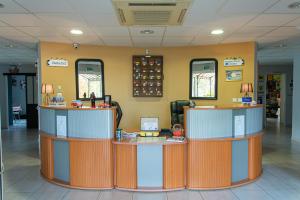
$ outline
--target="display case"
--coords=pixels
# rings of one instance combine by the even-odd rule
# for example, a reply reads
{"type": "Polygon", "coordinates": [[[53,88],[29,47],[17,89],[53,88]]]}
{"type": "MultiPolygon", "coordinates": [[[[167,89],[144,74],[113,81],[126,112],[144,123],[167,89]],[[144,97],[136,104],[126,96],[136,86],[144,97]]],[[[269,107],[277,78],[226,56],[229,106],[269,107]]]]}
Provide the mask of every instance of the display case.
{"type": "Polygon", "coordinates": [[[163,95],[163,56],[133,56],[133,97],[162,97],[163,95]]]}

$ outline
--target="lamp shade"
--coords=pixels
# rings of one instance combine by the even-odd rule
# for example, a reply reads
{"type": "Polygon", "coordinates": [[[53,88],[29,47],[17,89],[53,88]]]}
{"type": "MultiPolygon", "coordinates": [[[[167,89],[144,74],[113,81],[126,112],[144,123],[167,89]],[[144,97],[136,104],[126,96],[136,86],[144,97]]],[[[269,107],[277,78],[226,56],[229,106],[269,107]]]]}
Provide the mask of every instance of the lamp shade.
{"type": "Polygon", "coordinates": [[[53,85],[51,84],[42,84],[42,94],[53,94],[54,92],[53,85]]]}
{"type": "Polygon", "coordinates": [[[253,92],[253,88],[252,83],[242,83],[241,86],[240,92],[243,93],[253,92]]]}

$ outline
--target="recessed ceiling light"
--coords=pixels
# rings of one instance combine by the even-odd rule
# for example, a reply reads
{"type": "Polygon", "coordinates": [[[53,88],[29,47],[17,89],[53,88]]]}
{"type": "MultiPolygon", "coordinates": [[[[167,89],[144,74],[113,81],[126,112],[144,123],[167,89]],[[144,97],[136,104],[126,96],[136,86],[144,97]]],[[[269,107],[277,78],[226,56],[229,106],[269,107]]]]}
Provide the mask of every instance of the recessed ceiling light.
{"type": "Polygon", "coordinates": [[[0,3],[0,8],[4,8],[5,7],[4,4],[0,3]]]}
{"type": "Polygon", "coordinates": [[[214,29],[216,30],[212,30],[211,33],[213,35],[219,35],[224,33],[224,30],[220,29],[214,29]]]}
{"type": "Polygon", "coordinates": [[[145,30],[141,30],[140,33],[143,34],[153,34],[155,32],[152,30],[147,29],[145,30]]]}
{"type": "Polygon", "coordinates": [[[83,33],[81,30],[77,29],[72,29],[70,32],[71,34],[76,35],[82,35],[83,33]]]}
{"type": "Polygon", "coordinates": [[[290,4],[289,3],[288,8],[292,9],[296,9],[300,8],[300,2],[295,2],[290,4]]]}

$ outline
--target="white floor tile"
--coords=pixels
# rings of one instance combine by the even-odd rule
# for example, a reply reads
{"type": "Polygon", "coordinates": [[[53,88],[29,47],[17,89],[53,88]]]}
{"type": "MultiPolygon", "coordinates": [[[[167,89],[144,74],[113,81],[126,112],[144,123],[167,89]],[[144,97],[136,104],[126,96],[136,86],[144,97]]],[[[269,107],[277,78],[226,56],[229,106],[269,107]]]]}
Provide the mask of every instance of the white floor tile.
{"type": "Polygon", "coordinates": [[[130,192],[114,190],[109,190],[105,191],[102,191],[100,196],[100,200],[132,200],[132,193],[130,192]]]}
{"type": "Polygon", "coordinates": [[[68,192],[67,192],[64,197],[63,200],[99,200],[100,196],[100,191],[93,191],[77,190],[73,190],[68,192]]]}
{"type": "Polygon", "coordinates": [[[200,193],[204,200],[218,200],[222,199],[223,200],[238,200],[238,199],[231,190],[217,190],[213,191],[201,191],[200,193]]]}
{"type": "Polygon", "coordinates": [[[203,200],[203,199],[198,191],[194,191],[184,190],[182,191],[177,191],[171,192],[167,192],[167,200],[203,200]]]}
{"type": "Polygon", "coordinates": [[[154,193],[150,192],[148,193],[136,192],[134,193],[133,194],[133,200],[151,200],[155,199],[156,200],[166,200],[167,198],[167,197],[166,193],[162,192],[158,193],[154,193]]]}

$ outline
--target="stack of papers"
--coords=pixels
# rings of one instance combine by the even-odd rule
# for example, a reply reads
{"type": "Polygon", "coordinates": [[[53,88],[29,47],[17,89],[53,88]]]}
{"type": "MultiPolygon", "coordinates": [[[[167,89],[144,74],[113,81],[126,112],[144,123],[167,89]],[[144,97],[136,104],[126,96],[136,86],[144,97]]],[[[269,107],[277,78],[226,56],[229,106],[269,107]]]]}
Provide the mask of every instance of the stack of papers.
{"type": "Polygon", "coordinates": [[[184,142],[185,138],[183,137],[171,137],[166,140],[168,142],[184,142]]]}

